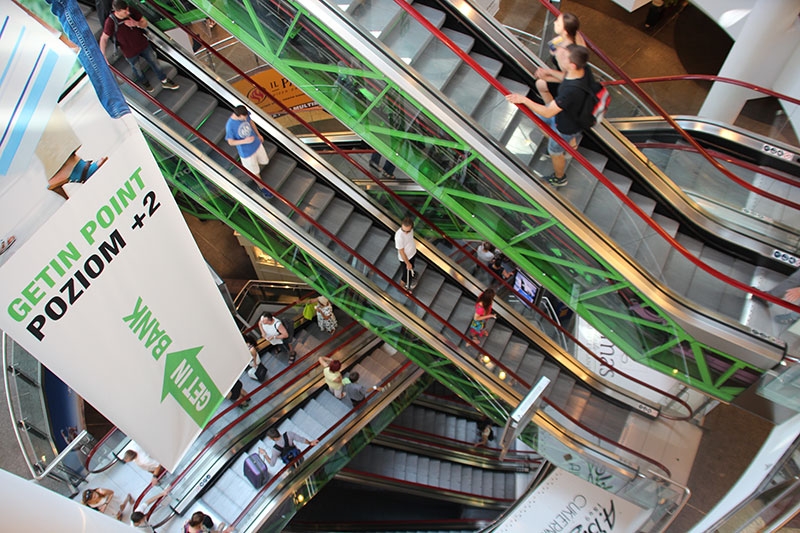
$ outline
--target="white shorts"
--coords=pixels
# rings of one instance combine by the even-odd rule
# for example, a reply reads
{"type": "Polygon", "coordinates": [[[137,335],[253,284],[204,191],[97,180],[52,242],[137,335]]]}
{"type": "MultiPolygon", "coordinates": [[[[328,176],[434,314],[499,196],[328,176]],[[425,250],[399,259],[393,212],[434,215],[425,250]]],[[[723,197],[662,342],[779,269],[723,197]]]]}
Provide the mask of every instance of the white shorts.
{"type": "Polygon", "coordinates": [[[262,143],[254,153],[247,157],[240,157],[242,166],[257,176],[260,176],[261,167],[269,163],[269,159],[262,143]]]}

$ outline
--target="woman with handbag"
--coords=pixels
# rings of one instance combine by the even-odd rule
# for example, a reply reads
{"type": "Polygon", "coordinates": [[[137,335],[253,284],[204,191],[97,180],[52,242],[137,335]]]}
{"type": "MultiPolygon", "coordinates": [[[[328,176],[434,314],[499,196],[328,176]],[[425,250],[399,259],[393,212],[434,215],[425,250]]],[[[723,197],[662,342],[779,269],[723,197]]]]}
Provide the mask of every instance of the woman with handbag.
{"type": "Polygon", "coordinates": [[[338,328],[338,322],[334,314],[333,307],[327,298],[321,295],[317,300],[317,304],[315,307],[316,314],[320,330],[331,334],[338,328]]]}
{"type": "Polygon", "coordinates": [[[475,305],[475,310],[473,320],[470,326],[468,333],[475,343],[479,343],[481,338],[489,334],[486,328],[486,321],[491,318],[496,318],[496,315],[491,312],[493,300],[495,293],[493,289],[489,288],[484,291],[479,297],[475,305]]]}

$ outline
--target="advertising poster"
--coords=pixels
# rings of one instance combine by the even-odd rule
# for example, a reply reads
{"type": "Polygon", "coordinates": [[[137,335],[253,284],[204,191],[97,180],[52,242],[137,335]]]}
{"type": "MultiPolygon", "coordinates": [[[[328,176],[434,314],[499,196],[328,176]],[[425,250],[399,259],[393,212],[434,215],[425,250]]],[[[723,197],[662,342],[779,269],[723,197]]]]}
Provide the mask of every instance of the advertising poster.
{"type": "Polygon", "coordinates": [[[112,120],[102,107],[91,84],[85,78],[66,92],[65,82],[76,61],[75,51],[15,4],[6,3],[0,47],[5,71],[0,78],[0,122],[4,129],[0,143],[0,238],[3,246],[0,255],[0,327],[169,470],[175,466],[237,379],[250,356],[132,115],[112,120]]]}
{"type": "MultiPolygon", "coordinates": [[[[576,324],[576,337],[596,355],[600,357],[608,366],[602,364],[580,347],[576,347],[575,355],[578,361],[592,372],[609,381],[618,384],[625,389],[655,403],[660,404],[668,400],[661,391],[674,394],[686,388],[681,382],[639,363],[632,359],[586,321],[578,317],[576,324]],[[653,386],[656,390],[642,385],[628,379],[622,373],[653,386]]],[[[652,416],[657,416],[658,412],[644,404],[639,404],[638,409],[652,416]]]]}
{"type": "Polygon", "coordinates": [[[650,515],[648,511],[563,470],[557,469],[531,494],[518,503],[516,512],[502,523],[495,531],[505,533],[624,533],[638,531],[650,515]]]}
{"type": "MultiPolygon", "coordinates": [[[[311,98],[276,70],[271,68],[251,75],[252,80],[270,91],[271,96],[275,98],[288,108],[296,112],[305,120],[310,123],[331,119],[331,115],[326,112],[311,98]]],[[[255,105],[259,107],[282,125],[289,128],[298,124],[294,118],[287,114],[262,91],[244,79],[232,84],[234,88],[244,95],[255,105]]]]}

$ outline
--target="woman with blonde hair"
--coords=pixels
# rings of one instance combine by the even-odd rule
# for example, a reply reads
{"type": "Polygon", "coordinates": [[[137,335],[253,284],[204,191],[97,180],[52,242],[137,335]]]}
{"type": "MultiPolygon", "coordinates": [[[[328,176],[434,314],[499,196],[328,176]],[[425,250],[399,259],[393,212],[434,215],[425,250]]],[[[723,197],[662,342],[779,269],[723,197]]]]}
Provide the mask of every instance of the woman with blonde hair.
{"type": "Polygon", "coordinates": [[[317,300],[317,305],[315,306],[315,310],[320,330],[331,334],[338,328],[338,322],[335,316],[332,305],[325,296],[320,296],[317,300]]]}

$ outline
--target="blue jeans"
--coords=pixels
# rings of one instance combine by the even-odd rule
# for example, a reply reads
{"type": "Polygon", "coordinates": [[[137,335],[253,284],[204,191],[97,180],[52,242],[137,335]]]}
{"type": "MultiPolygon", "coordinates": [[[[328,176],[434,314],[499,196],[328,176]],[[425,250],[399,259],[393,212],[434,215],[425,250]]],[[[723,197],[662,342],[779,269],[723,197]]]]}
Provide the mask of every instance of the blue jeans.
{"type": "Polygon", "coordinates": [[[166,76],[159,66],[152,47],[149,45],[137,55],[130,58],[126,58],[132,69],[134,78],[137,83],[141,84],[147,81],[147,79],[143,72],[137,67],[137,65],[139,58],[144,59],[147,64],[148,64],[161,82],[166,81],[167,77],[166,76]]]}
{"type": "Polygon", "coordinates": [[[80,8],[74,0],[46,0],[51,6],[51,10],[58,18],[67,37],[80,47],[78,58],[94,88],[103,107],[112,118],[119,118],[129,113],[130,110],[108,65],[80,8]]]}
{"type": "MultiPolygon", "coordinates": [[[[545,118],[540,116],[541,119],[560,137],[569,144],[573,145],[572,140],[575,139],[575,146],[580,142],[581,132],[578,132],[574,134],[564,134],[559,131],[556,124],[556,117],[545,118]]],[[[548,140],[547,150],[549,155],[563,155],[567,151],[551,137],[548,140]]]]}

